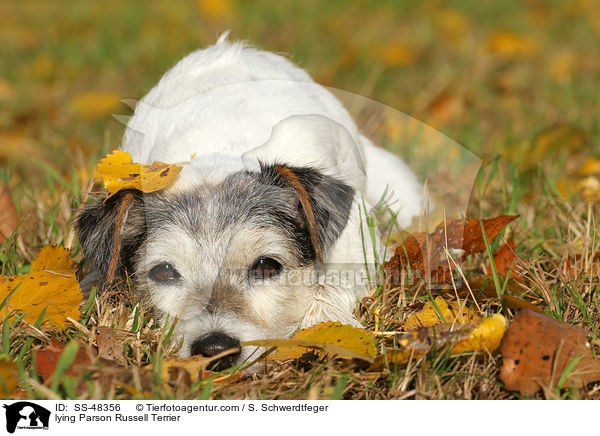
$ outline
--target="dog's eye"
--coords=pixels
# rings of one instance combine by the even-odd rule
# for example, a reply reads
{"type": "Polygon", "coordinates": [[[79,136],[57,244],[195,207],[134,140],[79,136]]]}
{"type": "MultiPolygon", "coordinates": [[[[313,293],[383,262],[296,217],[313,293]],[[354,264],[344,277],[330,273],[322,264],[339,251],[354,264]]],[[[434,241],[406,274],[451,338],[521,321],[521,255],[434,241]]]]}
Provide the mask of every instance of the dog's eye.
{"type": "Polygon", "coordinates": [[[174,266],[168,263],[162,263],[152,268],[149,273],[150,278],[157,282],[161,282],[177,280],[181,277],[177,270],[176,270],[174,266]]]}
{"type": "Polygon", "coordinates": [[[255,263],[251,269],[250,273],[253,278],[257,278],[261,279],[274,277],[282,271],[282,266],[279,262],[274,259],[270,258],[259,258],[255,263]]]}

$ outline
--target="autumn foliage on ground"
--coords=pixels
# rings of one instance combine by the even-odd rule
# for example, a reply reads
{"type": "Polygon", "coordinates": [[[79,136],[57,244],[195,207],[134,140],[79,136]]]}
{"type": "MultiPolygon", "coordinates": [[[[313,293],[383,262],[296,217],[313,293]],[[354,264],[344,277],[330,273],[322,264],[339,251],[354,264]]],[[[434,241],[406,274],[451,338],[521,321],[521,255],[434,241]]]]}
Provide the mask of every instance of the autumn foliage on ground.
{"type": "Polygon", "coordinates": [[[251,2],[197,0],[174,8],[156,1],[141,10],[129,3],[55,8],[49,3],[2,2],[0,6],[0,42],[5,49],[0,70],[0,308],[3,321],[0,349],[0,393],[11,398],[93,398],[442,399],[599,398],[600,258],[600,169],[599,80],[600,7],[595,1],[498,3],[479,10],[461,2],[352,3],[320,2],[251,2]],[[476,179],[467,189],[468,206],[461,218],[427,210],[409,231],[386,235],[393,254],[354,311],[364,330],[332,323],[312,327],[287,340],[264,341],[263,372],[249,375],[242,367],[231,373],[213,373],[207,358],[178,359],[170,325],[161,328],[146,307],[137,304],[134,288],[107,289],[83,298],[78,282],[87,272],[72,229],[73,216],[88,196],[130,188],[159,189],[174,178],[182,165],[142,167],[117,154],[116,169],[105,170],[104,185],[95,168],[118,146],[124,126],[110,115],[129,116],[132,99],[142,97],[170,65],[193,49],[209,44],[225,29],[268,50],[287,53],[323,84],[352,91],[402,111],[443,132],[434,137],[369,109],[351,108],[361,126],[379,125],[378,143],[417,159],[422,151],[412,137],[423,133],[430,154],[444,156],[441,162],[420,161],[433,177],[430,186],[444,186],[444,180],[463,182],[451,168],[440,137],[446,135],[484,159],[476,179]]]}

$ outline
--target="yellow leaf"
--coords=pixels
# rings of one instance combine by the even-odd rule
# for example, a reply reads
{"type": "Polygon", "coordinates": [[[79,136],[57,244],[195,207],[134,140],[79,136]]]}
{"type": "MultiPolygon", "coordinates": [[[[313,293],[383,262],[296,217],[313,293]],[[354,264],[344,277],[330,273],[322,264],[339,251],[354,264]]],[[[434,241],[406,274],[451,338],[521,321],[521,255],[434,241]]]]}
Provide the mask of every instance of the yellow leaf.
{"type": "Polygon", "coordinates": [[[508,324],[506,318],[499,314],[494,314],[493,316],[483,319],[478,326],[471,329],[462,325],[459,329],[443,328],[449,324],[438,326],[432,326],[426,329],[407,333],[398,333],[396,340],[396,348],[376,357],[369,370],[378,371],[407,363],[411,357],[416,358],[425,354],[434,347],[439,350],[443,350],[452,347],[449,354],[454,355],[467,352],[481,352],[485,351],[494,352],[500,345],[508,324]]]}
{"type": "Polygon", "coordinates": [[[70,250],[66,248],[58,246],[45,246],[40,252],[37,258],[32,263],[30,272],[34,272],[51,271],[55,272],[66,271],[73,271],[72,260],[70,257],[70,250]]]}
{"type": "Polygon", "coordinates": [[[583,199],[588,202],[593,202],[600,201],[600,181],[597,177],[589,176],[578,182],[577,187],[580,194],[583,199]]]}
{"type": "Polygon", "coordinates": [[[574,52],[566,50],[562,50],[554,54],[550,62],[549,67],[550,74],[555,81],[562,82],[567,81],[571,78],[573,73],[577,66],[577,57],[574,52]]]}
{"type": "Polygon", "coordinates": [[[25,313],[24,320],[32,324],[36,322],[43,310],[47,310],[47,315],[44,322],[51,322],[56,325],[66,325],[68,317],[79,320],[80,316],[80,305],[82,301],[82,294],[74,271],[71,267],[71,260],[68,256],[68,250],[61,247],[45,247],[40,254],[32,263],[31,272],[17,276],[0,276],[0,301],[8,297],[3,308],[4,314],[12,312],[25,313]]]}
{"type": "Polygon", "coordinates": [[[161,363],[161,380],[168,381],[174,378],[173,374],[179,370],[182,370],[188,373],[192,384],[198,382],[202,377],[202,372],[212,360],[208,357],[198,355],[187,358],[175,358],[163,359],[161,363]]]}
{"type": "Polygon", "coordinates": [[[419,328],[432,326],[445,323],[452,323],[464,325],[471,324],[476,325],[481,321],[481,317],[476,313],[465,306],[461,308],[457,301],[453,301],[450,305],[441,297],[436,297],[435,302],[439,309],[444,319],[440,319],[438,312],[432,303],[427,301],[421,311],[411,316],[405,321],[404,328],[407,330],[414,330],[419,328]]]}
{"type": "Polygon", "coordinates": [[[172,182],[182,169],[181,165],[186,163],[168,164],[160,162],[155,162],[151,165],[142,165],[138,163],[133,163],[131,154],[117,150],[103,159],[98,165],[96,169],[97,173],[103,177],[105,187],[109,192],[109,197],[113,195],[117,192],[124,189],[137,189],[147,193],[157,191],[166,187],[172,182]]]}
{"type": "Polygon", "coordinates": [[[268,339],[245,342],[241,345],[249,345],[280,348],[277,352],[270,355],[268,359],[279,360],[297,358],[306,353],[308,348],[316,348],[343,358],[355,358],[371,362],[376,353],[375,345],[373,337],[368,331],[348,325],[344,325],[339,322],[328,322],[318,324],[310,328],[299,331],[290,339],[268,339]]]}
{"type": "Polygon", "coordinates": [[[0,395],[2,395],[2,398],[9,398],[13,397],[17,390],[18,374],[18,369],[16,365],[13,361],[4,358],[0,358],[0,395]]]}
{"type": "Polygon", "coordinates": [[[5,100],[13,96],[14,92],[13,85],[12,87],[11,83],[3,79],[0,79],[0,100],[5,100]]]}
{"type": "Polygon", "coordinates": [[[559,124],[545,129],[537,134],[526,150],[526,159],[523,159],[522,166],[526,170],[535,168],[539,162],[556,159],[563,154],[572,153],[583,148],[587,141],[587,135],[585,131],[575,126],[568,124],[559,124]]]}
{"type": "Polygon", "coordinates": [[[231,17],[234,11],[234,7],[231,0],[197,0],[197,6],[199,10],[202,14],[214,19],[226,19],[231,17]]]}
{"type": "Polygon", "coordinates": [[[414,64],[417,57],[417,54],[413,48],[398,42],[391,42],[379,50],[379,57],[387,66],[406,66],[414,64]]]}
{"type": "Polygon", "coordinates": [[[503,31],[499,31],[491,35],[487,42],[487,48],[490,53],[504,57],[520,57],[530,55],[537,51],[538,46],[537,41],[530,37],[509,32],[503,31]]]}
{"type": "Polygon", "coordinates": [[[451,42],[452,44],[456,44],[462,40],[469,30],[469,25],[468,18],[462,13],[453,9],[442,9],[434,14],[434,19],[435,23],[443,35],[445,40],[451,42]]]}
{"type": "Polygon", "coordinates": [[[584,163],[580,169],[579,172],[581,176],[596,175],[600,175],[600,159],[595,159],[597,158],[589,157],[584,163]]]}
{"type": "Polygon", "coordinates": [[[120,99],[119,95],[113,92],[99,91],[91,91],[79,94],[70,100],[70,107],[74,114],[81,117],[89,120],[93,120],[101,118],[119,109],[120,105],[120,99]]]}
{"type": "Polygon", "coordinates": [[[473,330],[469,333],[469,337],[457,343],[451,350],[451,354],[457,354],[465,352],[472,352],[485,351],[494,352],[500,345],[505,332],[508,326],[508,322],[506,318],[500,314],[496,314],[485,319],[473,330]]]}

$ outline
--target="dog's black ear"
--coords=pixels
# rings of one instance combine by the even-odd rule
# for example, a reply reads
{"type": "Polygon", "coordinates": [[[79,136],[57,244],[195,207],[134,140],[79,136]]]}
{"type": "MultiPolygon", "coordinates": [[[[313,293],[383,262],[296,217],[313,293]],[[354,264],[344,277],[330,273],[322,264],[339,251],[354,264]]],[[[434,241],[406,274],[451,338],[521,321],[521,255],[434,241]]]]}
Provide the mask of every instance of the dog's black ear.
{"type": "Polygon", "coordinates": [[[355,192],[352,187],[332,177],[325,175],[316,169],[308,168],[299,168],[282,165],[263,166],[262,165],[262,174],[267,175],[278,184],[293,188],[298,199],[304,228],[308,233],[314,256],[318,261],[323,261],[325,255],[330,248],[338,239],[347,224],[350,214],[355,192]]]}
{"type": "Polygon", "coordinates": [[[123,277],[126,271],[132,271],[133,265],[133,257],[141,245],[146,235],[146,221],[143,209],[143,196],[140,191],[132,190],[124,190],[103,201],[86,205],[76,218],[74,223],[77,236],[86,260],[99,276],[102,282],[119,276],[123,277]]]}

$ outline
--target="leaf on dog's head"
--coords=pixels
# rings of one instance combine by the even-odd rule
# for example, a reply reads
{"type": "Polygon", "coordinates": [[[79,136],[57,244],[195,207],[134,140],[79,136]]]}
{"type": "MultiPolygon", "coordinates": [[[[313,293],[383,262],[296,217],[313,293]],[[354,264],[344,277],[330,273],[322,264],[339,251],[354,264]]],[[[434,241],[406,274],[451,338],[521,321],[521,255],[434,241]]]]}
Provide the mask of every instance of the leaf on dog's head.
{"type": "Polygon", "coordinates": [[[78,320],[80,316],[80,306],[82,299],[82,294],[68,255],[68,250],[61,247],[46,247],[32,263],[31,272],[17,276],[0,276],[0,301],[6,301],[2,307],[3,317],[8,313],[25,313],[24,320],[32,324],[36,322],[44,310],[46,310],[46,317],[45,322],[50,322],[56,325],[66,325],[68,317],[78,320]]]}
{"type": "Polygon", "coordinates": [[[241,345],[250,345],[270,347],[276,347],[280,349],[268,357],[269,360],[280,360],[300,357],[305,354],[308,348],[315,348],[345,358],[356,358],[371,362],[376,353],[376,349],[373,336],[368,331],[348,325],[344,325],[339,322],[325,322],[297,332],[291,339],[258,340],[246,342],[241,345]]]}
{"type": "Polygon", "coordinates": [[[136,189],[146,193],[157,191],[169,186],[182,169],[181,165],[186,163],[168,164],[161,162],[154,162],[150,165],[144,165],[132,162],[132,158],[130,154],[116,149],[114,152],[108,155],[98,164],[96,169],[97,173],[103,177],[105,187],[109,193],[109,197],[121,190],[128,189],[136,189]]]}

